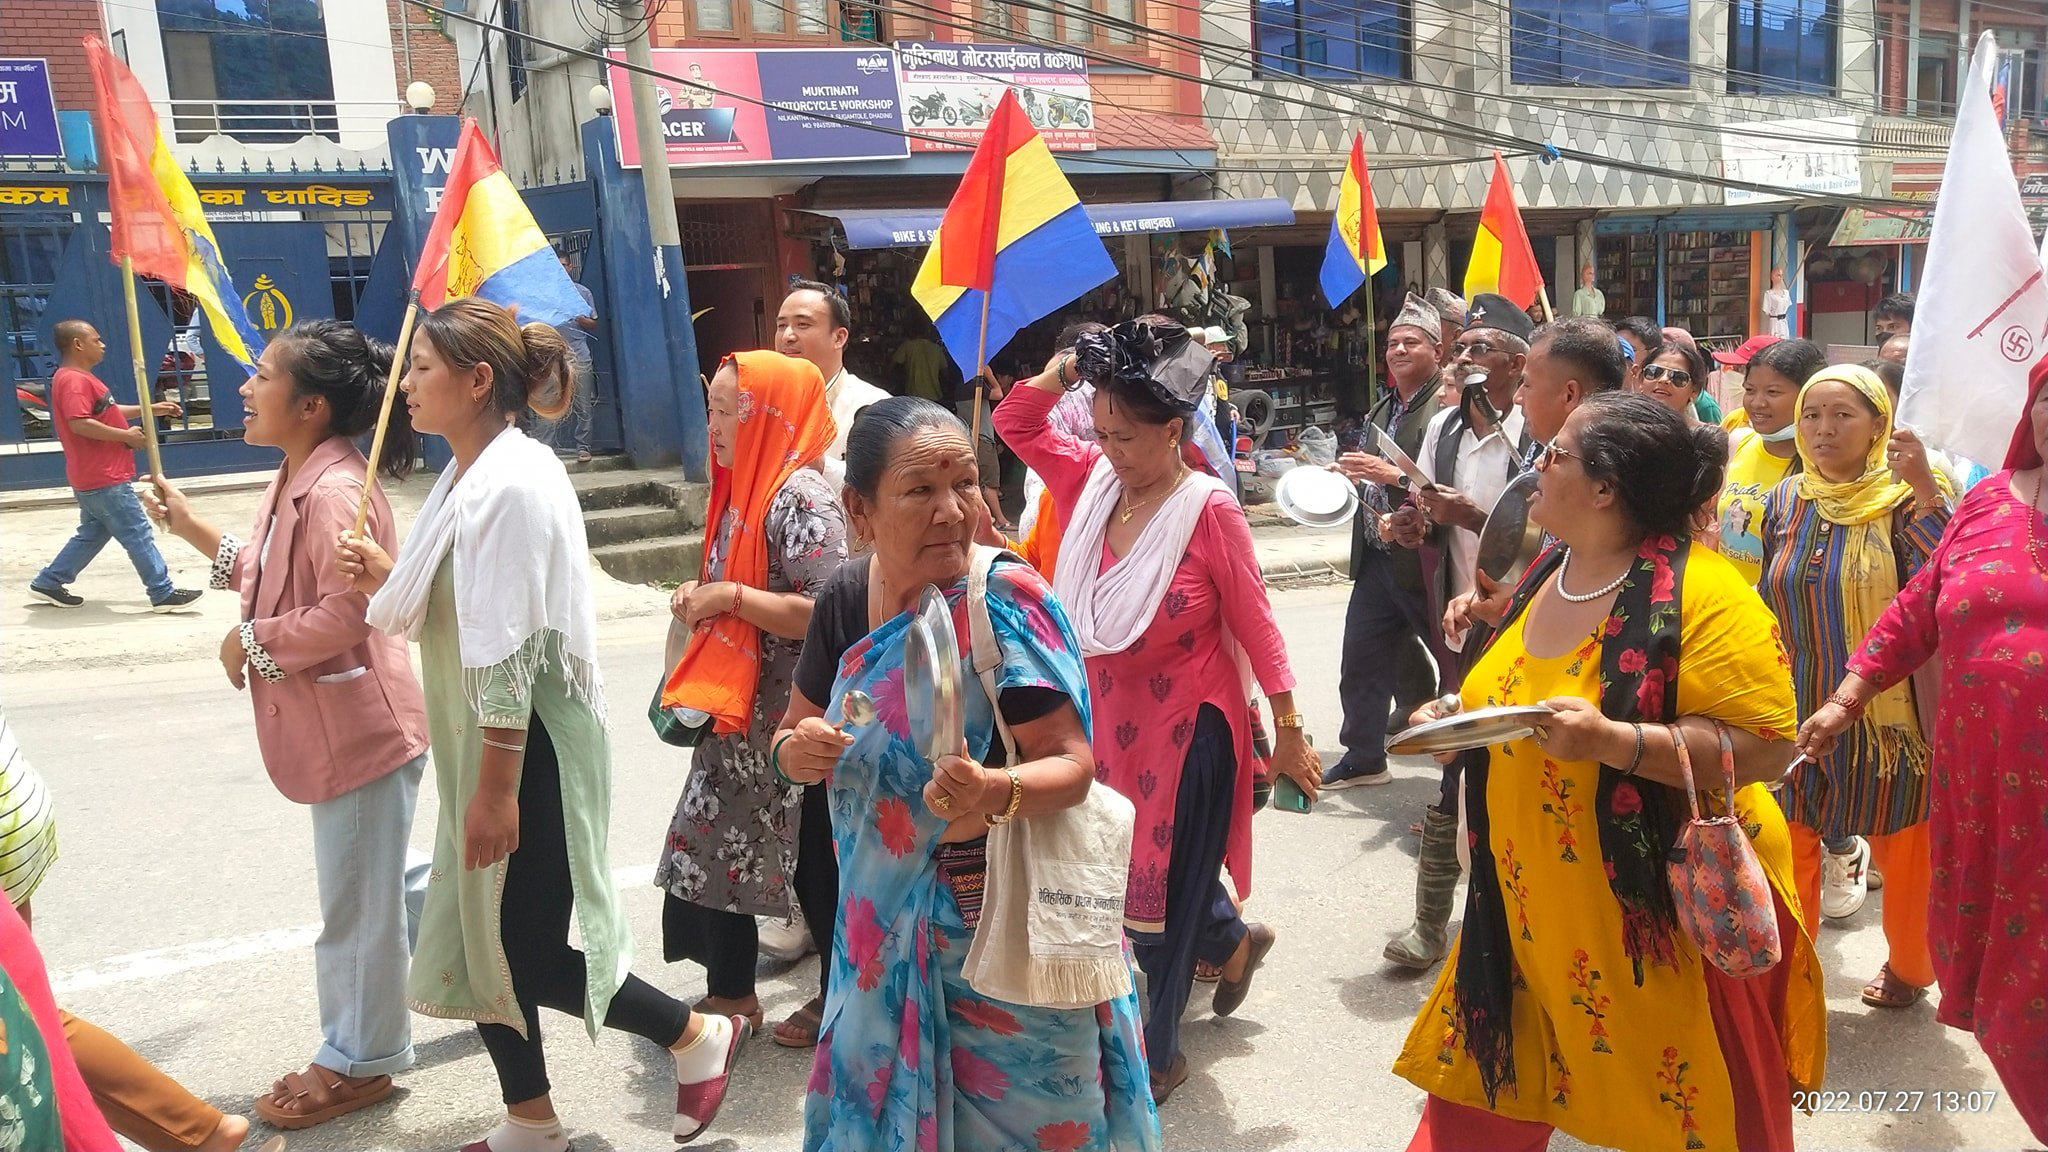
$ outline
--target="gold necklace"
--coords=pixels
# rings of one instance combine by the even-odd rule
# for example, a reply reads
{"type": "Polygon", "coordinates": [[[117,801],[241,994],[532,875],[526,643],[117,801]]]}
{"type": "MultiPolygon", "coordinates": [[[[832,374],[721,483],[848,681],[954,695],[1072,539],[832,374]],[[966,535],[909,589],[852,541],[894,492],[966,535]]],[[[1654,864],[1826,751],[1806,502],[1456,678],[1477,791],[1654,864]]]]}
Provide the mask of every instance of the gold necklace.
{"type": "Polygon", "coordinates": [[[1160,492],[1135,504],[1131,502],[1128,490],[1123,493],[1124,501],[1124,508],[1119,514],[1119,524],[1128,524],[1136,511],[1146,507],[1174,491],[1189,472],[1184,462],[1172,482],[1160,492]]]}
{"type": "Polygon", "coordinates": [[[2048,572],[2048,554],[2044,554],[2041,542],[2038,538],[2038,527],[2043,518],[2042,501],[2044,490],[2048,490],[2048,468],[2037,471],[2034,496],[2028,506],[2027,531],[2027,551],[2038,566],[2048,572]]]}

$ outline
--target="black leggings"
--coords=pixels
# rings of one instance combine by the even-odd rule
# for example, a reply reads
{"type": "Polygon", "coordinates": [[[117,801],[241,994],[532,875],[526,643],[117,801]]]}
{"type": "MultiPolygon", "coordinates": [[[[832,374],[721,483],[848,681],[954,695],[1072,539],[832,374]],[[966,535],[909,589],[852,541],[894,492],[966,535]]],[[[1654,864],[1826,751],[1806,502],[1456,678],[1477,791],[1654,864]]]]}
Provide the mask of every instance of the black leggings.
{"type": "MultiPolygon", "coordinates": [[[[708,996],[721,999],[742,999],[754,995],[759,931],[754,916],[705,907],[665,893],[663,913],[664,953],[666,961],[692,960],[706,967],[708,996]]],[[[802,798],[793,889],[819,953],[819,1000],[827,991],[838,898],[839,878],[826,784],[806,786],[802,798]]]]}
{"type": "MultiPolygon", "coordinates": [[[[509,856],[501,902],[501,940],[514,991],[524,1015],[527,1036],[502,1024],[480,1023],[478,1029],[496,1069],[506,1104],[522,1103],[550,1093],[537,1010],[543,1005],[581,1020],[587,1003],[585,955],[567,944],[573,903],[558,758],[550,738],[537,713],[530,721],[519,789],[519,847],[509,856]]],[[[603,1026],[637,1034],[669,1049],[681,1040],[690,1016],[689,1007],[629,974],[610,1002],[603,1026]]]]}

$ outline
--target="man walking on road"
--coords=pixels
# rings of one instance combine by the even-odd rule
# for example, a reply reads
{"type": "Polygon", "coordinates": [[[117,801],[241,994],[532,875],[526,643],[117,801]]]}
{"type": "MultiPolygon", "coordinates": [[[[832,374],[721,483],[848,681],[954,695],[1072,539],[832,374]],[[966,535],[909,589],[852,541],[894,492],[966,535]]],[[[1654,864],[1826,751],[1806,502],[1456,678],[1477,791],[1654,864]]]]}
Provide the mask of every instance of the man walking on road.
{"type": "MultiPolygon", "coordinates": [[[[1399,656],[1433,643],[1434,628],[1418,553],[1391,547],[1378,531],[1379,518],[1407,501],[1407,478],[1377,447],[1377,432],[1370,432],[1362,451],[1343,454],[1335,467],[1361,487],[1360,510],[1354,519],[1351,570],[1354,585],[1345,621],[1340,677],[1343,757],[1324,771],[1321,783],[1326,790],[1392,782],[1384,749],[1390,706],[1418,701],[1397,701],[1399,656]]],[[[1435,308],[1411,296],[1388,330],[1386,358],[1392,385],[1367,414],[1371,427],[1389,433],[1411,459],[1419,453],[1424,433],[1438,410],[1440,320],[1435,308]]]]}
{"type": "MultiPolygon", "coordinates": [[[[111,539],[121,542],[141,578],[154,610],[162,613],[190,606],[202,593],[174,587],[141,505],[131,485],[137,474],[132,453],[145,446],[145,432],[128,424],[142,415],[139,405],[116,405],[107,387],[91,373],[104,357],[105,343],[91,323],[67,319],[55,325],[54,336],[61,359],[49,395],[52,424],[64,450],[67,480],[80,507],[80,524],[71,540],[31,584],[30,592],[49,603],[72,609],[86,602],[67,588],[111,539]]],[[[177,402],[163,401],[152,406],[159,418],[183,414],[177,402]]]]}

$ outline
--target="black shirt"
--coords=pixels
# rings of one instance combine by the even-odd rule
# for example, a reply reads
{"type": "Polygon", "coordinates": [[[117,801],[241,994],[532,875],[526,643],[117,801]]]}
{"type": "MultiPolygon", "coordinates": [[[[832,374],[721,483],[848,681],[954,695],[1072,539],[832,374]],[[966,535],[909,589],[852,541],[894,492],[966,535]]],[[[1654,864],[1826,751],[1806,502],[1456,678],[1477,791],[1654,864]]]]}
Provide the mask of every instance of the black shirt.
{"type": "MultiPolygon", "coordinates": [[[[833,685],[846,652],[868,634],[869,562],[865,557],[845,562],[828,580],[815,599],[810,624],[794,677],[795,689],[814,705],[829,709],[833,685]]],[[[1033,685],[1000,689],[998,703],[1004,719],[1012,728],[1042,718],[1069,702],[1066,694],[1055,689],[1033,685]]],[[[1005,759],[1001,740],[992,738],[985,766],[1001,766],[1005,759]]]]}

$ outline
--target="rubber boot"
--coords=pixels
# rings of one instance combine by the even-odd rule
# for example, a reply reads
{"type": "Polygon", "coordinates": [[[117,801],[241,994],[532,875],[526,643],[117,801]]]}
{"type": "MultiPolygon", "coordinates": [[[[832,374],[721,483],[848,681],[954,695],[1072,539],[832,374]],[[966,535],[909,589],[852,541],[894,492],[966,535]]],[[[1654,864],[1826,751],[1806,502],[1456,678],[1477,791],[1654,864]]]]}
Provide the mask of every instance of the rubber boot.
{"type": "Polygon", "coordinates": [[[1432,807],[1425,810],[1418,865],[1415,923],[1404,933],[1388,943],[1383,953],[1387,960],[1405,967],[1425,970],[1443,959],[1447,950],[1447,926],[1461,871],[1456,850],[1457,816],[1445,815],[1432,807]]]}

